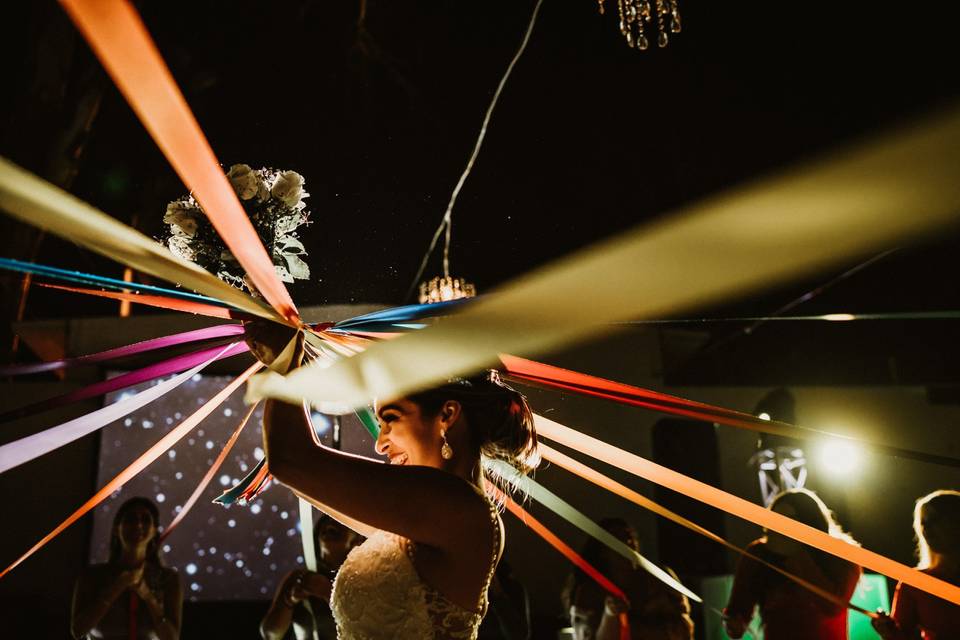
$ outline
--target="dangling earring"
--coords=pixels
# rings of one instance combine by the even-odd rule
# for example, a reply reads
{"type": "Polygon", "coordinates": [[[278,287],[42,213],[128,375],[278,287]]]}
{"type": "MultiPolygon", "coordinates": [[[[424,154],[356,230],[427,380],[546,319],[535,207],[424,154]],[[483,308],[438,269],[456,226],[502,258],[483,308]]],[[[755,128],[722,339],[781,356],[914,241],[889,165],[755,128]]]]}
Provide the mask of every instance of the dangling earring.
{"type": "Polygon", "coordinates": [[[446,431],[442,429],[440,433],[443,443],[441,449],[441,457],[445,460],[450,460],[453,456],[453,451],[448,442],[446,438],[446,431]]]}

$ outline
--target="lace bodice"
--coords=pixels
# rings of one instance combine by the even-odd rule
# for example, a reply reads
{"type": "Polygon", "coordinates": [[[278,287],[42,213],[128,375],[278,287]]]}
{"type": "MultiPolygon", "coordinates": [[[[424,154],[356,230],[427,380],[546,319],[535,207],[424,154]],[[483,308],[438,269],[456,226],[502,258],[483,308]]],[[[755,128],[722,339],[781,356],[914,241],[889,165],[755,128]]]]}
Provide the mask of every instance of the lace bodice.
{"type": "Polygon", "coordinates": [[[331,609],[338,626],[338,637],[342,640],[416,639],[453,640],[474,640],[487,607],[487,591],[500,549],[500,525],[494,512],[494,552],[486,584],[476,610],[469,611],[450,601],[434,589],[422,582],[414,565],[415,545],[404,538],[382,530],[373,534],[361,545],[352,550],[338,572],[331,596],[331,609]]]}

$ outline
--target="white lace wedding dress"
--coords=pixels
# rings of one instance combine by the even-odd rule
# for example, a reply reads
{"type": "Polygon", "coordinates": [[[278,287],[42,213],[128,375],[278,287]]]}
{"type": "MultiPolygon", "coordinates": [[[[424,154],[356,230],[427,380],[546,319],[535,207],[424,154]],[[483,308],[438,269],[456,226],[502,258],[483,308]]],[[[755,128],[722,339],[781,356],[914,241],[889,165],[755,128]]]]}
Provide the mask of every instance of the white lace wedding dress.
{"type": "Polygon", "coordinates": [[[476,609],[469,611],[450,601],[434,589],[422,582],[414,565],[416,545],[403,537],[384,531],[375,532],[361,545],[352,550],[338,572],[331,597],[331,609],[337,623],[339,640],[461,640],[474,640],[487,607],[487,593],[500,549],[500,525],[496,511],[491,504],[494,538],[494,554],[481,599],[476,609]]]}

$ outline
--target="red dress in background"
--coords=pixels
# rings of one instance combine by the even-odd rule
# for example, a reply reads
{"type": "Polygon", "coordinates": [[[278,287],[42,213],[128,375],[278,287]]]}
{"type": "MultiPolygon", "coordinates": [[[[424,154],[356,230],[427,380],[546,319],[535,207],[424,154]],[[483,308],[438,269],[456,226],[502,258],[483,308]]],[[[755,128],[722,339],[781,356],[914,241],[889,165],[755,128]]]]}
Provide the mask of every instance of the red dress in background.
{"type": "MultiPolygon", "coordinates": [[[[902,631],[909,634],[920,631],[923,640],[949,640],[960,639],[960,606],[941,599],[901,582],[897,585],[892,607],[891,617],[895,620],[902,631]]],[[[923,570],[928,574],[955,584],[959,583],[956,576],[941,575],[935,570],[923,570]]]]}
{"type": "MultiPolygon", "coordinates": [[[[747,557],[741,557],[735,576],[732,594],[724,615],[742,619],[747,623],[752,619],[755,607],[759,606],[766,640],[848,640],[847,609],[830,602],[802,587],[775,571],[747,557]]],[[[756,540],[746,548],[753,554],[836,595],[846,603],[855,591],[861,572],[858,566],[836,557],[804,548],[794,555],[784,557],[770,551],[764,540],[756,540]]]]}

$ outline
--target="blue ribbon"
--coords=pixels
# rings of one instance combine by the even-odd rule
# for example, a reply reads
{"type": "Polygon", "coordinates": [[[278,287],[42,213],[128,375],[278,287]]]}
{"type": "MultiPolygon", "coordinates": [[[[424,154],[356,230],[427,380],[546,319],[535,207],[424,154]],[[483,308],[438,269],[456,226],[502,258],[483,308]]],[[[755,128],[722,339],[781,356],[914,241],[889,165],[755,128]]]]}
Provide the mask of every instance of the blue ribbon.
{"type": "Polygon", "coordinates": [[[203,295],[188,292],[121,280],[107,277],[5,258],[0,258],[0,269],[49,277],[84,284],[97,286],[117,291],[134,291],[138,293],[148,293],[189,300],[229,308],[233,308],[228,303],[203,295]]]}
{"type": "Polygon", "coordinates": [[[336,328],[347,329],[367,329],[372,326],[382,326],[386,324],[406,323],[425,318],[439,315],[453,310],[476,299],[465,298],[435,303],[411,305],[396,307],[374,312],[341,321],[335,325],[336,328]]]}

